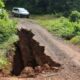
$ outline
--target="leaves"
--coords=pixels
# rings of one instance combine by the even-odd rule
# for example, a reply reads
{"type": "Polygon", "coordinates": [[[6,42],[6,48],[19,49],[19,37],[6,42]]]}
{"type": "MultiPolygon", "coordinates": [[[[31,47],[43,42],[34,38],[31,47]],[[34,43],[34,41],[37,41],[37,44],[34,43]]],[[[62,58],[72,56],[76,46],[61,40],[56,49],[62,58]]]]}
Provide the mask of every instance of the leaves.
{"type": "Polygon", "coordinates": [[[6,6],[4,5],[3,0],[0,0],[0,8],[2,8],[6,6]]]}
{"type": "Polygon", "coordinates": [[[42,19],[38,20],[40,24],[41,24],[47,28],[48,30],[54,34],[55,34],[67,40],[71,40],[72,38],[76,36],[80,36],[80,20],[77,22],[78,21],[74,22],[70,21],[69,19],[64,17],[59,17],[61,18],[51,19],[45,19],[47,20],[42,19]]]}

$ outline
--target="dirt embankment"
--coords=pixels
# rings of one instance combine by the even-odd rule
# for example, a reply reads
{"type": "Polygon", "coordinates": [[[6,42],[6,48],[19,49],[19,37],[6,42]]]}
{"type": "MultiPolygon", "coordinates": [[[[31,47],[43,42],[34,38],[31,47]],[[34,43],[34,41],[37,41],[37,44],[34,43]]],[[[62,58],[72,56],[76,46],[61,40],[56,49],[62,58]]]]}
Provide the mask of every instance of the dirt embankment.
{"type": "MultiPolygon", "coordinates": [[[[21,73],[23,76],[22,72],[25,68],[26,70],[23,72],[27,73],[28,70],[33,69],[31,71],[33,72],[34,69],[34,73],[33,76],[37,70],[37,73],[40,72],[47,70],[45,71],[47,71],[51,69],[52,67],[54,70],[54,67],[60,67],[61,65],[59,63],[55,62],[48,56],[44,53],[45,47],[44,46],[40,46],[38,42],[37,41],[33,39],[34,34],[30,31],[24,30],[26,29],[21,29],[19,32],[18,30],[19,40],[16,44],[16,54],[14,56],[13,67],[12,74],[19,76],[21,73]]],[[[27,74],[26,75],[27,77],[27,74]]]]}

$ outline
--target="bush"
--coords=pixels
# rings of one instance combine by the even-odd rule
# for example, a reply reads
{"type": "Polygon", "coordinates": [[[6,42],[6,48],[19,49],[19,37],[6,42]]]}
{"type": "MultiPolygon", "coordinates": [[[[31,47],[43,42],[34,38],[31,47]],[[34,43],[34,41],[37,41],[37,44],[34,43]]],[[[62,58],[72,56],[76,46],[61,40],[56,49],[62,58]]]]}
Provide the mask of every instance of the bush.
{"type": "Polygon", "coordinates": [[[74,32],[75,35],[79,35],[80,33],[80,22],[76,23],[78,22],[75,22],[73,23],[75,31],[74,32]]]}
{"type": "Polygon", "coordinates": [[[0,55],[0,69],[4,69],[5,67],[6,65],[7,67],[8,62],[7,58],[3,57],[5,56],[0,55]]]}
{"type": "Polygon", "coordinates": [[[0,19],[0,43],[4,42],[5,41],[11,36],[16,33],[16,22],[12,21],[14,20],[6,19],[8,20],[4,19],[0,19]]]}
{"type": "MultiPolygon", "coordinates": [[[[55,19],[46,19],[44,20],[44,19],[37,20],[40,22],[40,24],[41,24],[44,26],[48,29],[48,31],[52,32],[52,33],[57,35],[67,40],[72,40],[74,44],[75,43],[75,41],[79,42],[80,41],[80,38],[76,40],[75,39],[76,36],[80,36],[80,21],[77,22],[77,21],[76,22],[73,22],[68,19],[68,18],[65,18],[65,17],[55,18],[55,19]],[[75,40],[75,41],[74,40],[75,40]],[[79,40],[79,41],[78,40],[79,40]]],[[[78,38],[78,37],[77,37],[78,38]]]]}
{"type": "Polygon", "coordinates": [[[2,0],[0,0],[0,46],[2,42],[3,43],[4,42],[10,38],[10,36],[14,35],[16,32],[16,22],[10,19],[9,18],[7,11],[4,9],[5,5],[4,6],[4,1],[2,0]]]}
{"type": "Polygon", "coordinates": [[[65,19],[62,23],[62,26],[59,31],[60,31],[61,38],[62,37],[66,39],[70,39],[74,36],[73,31],[74,33],[74,28],[73,23],[72,23],[68,20],[65,19]]]}
{"type": "Polygon", "coordinates": [[[69,19],[62,17],[60,18],[59,18],[52,20],[44,20],[46,21],[40,20],[40,22],[44,27],[45,25],[47,29],[51,32],[55,33],[57,35],[66,39],[70,39],[76,34],[72,34],[75,32],[74,23],[69,21],[69,19]]]}
{"type": "MultiPolygon", "coordinates": [[[[10,19],[9,19],[8,14],[5,9],[1,8],[1,12],[0,12],[0,45],[2,42],[4,42],[9,39],[9,37],[16,33],[16,22],[10,19]]],[[[1,3],[0,4],[1,5],[1,3]]],[[[0,1],[1,2],[1,1],[0,1]]],[[[3,5],[3,4],[2,4],[3,5]]],[[[3,7],[3,6],[2,7],[3,7]]]]}
{"type": "MultiPolygon", "coordinates": [[[[67,19],[63,17],[62,16],[61,18],[54,20],[52,24],[51,29],[53,32],[54,33],[55,33],[61,37],[65,38],[66,39],[70,39],[76,34],[73,34],[75,30],[73,23],[71,22],[67,19]]],[[[50,27],[50,26],[49,25],[49,27],[50,27]]]]}
{"type": "Polygon", "coordinates": [[[9,20],[8,13],[7,14],[6,10],[1,9],[3,10],[3,14],[0,14],[0,43],[5,42],[7,40],[8,40],[9,37],[16,33],[16,22],[10,19],[9,20]]]}
{"type": "Polygon", "coordinates": [[[70,15],[70,20],[73,22],[78,21],[80,18],[80,12],[76,11],[72,11],[70,15]]]}
{"type": "Polygon", "coordinates": [[[71,41],[73,44],[80,44],[80,36],[76,36],[72,38],[71,41]]]}
{"type": "Polygon", "coordinates": [[[2,9],[1,8],[0,15],[0,19],[4,19],[2,18],[7,19],[8,19],[8,14],[6,10],[2,9]]]}
{"type": "Polygon", "coordinates": [[[0,69],[4,72],[6,73],[4,74],[10,74],[10,72],[12,68],[11,69],[11,64],[9,60],[7,58],[0,54],[0,69]]]}
{"type": "Polygon", "coordinates": [[[5,7],[4,2],[3,4],[3,0],[0,0],[0,8],[5,7]]]}
{"type": "MultiPolygon", "coordinates": [[[[0,56],[0,69],[4,70],[3,69],[6,71],[8,72],[9,71],[10,67],[10,63],[6,57],[6,55],[7,51],[13,48],[12,46],[14,42],[15,42],[19,39],[18,38],[16,35],[16,22],[10,19],[9,20],[8,13],[7,14],[6,10],[3,9],[4,5],[3,1],[2,3],[3,0],[0,0],[0,10],[1,8],[0,17],[0,53],[1,51],[0,56]],[[7,70],[8,70],[8,71],[7,71],[7,70]]],[[[5,73],[6,75],[6,72],[5,73]]]]}

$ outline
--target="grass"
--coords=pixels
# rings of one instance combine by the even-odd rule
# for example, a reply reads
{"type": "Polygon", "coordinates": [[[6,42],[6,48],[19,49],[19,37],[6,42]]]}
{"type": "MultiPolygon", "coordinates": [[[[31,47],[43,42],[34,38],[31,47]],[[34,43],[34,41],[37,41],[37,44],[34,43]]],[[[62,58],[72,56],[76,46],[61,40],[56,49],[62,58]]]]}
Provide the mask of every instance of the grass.
{"type": "Polygon", "coordinates": [[[9,70],[10,66],[10,63],[8,59],[6,54],[10,51],[8,50],[14,50],[12,49],[16,50],[15,49],[13,45],[15,41],[16,42],[18,40],[18,36],[16,35],[17,31],[17,26],[16,28],[17,22],[14,20],[9,18],[9,15],[6,10],[3,9],[3,14],[0,14],[0,71],[1,69],[4,70],[9,70]]]}
{"type": "Polygon", "coordinates": [[[14,43],[14,42],[18,41],[18,36],[14,34],[13,33],[13,37],[12,35],[8,40],[1,44],[0,45],[0,50],[1,54],[4,54],[5,55],[7,51],[15,47],[12,47],[14,43]]]}
{"type": "Polygon", "coordinates": [[[8,40],[1,44],[0,45],[0,69],[2,69],[6,71],[4,72],[9,72],[10,68],[10,66],[11,66],[9,61],[7,57],[6,56],[6,55],[9,49],[10,50],[15,50],[14,46],[13,45],[17,40],[18,42],[18,36],[14,34],[13,33],[13,37],[12,35],[8,40]]]}
{"type": "Polygon", "coordinates": [[[63,17],[64,16],[60,17],[57,17],[53,15],[43,15],[45,16],[41,15],[43,16],[35,16],[37,17],[33,16],[35,17],[31,19],[34,19],[36,21],[50,32],[53,34],[54,34],[65,39],[66,40],[67,40],[73,43],[74,44],[80,44],[80,21],[79,19],[77,23],[77,21],[73,22],[69,20],[71,19],[67,18],[63,17]]]}
{"type": "Polygon", "coordinates": [[[80,36],[77,36],[73,37],[70,41],[71,43],[72,41],[72,43],[77,45],[78,43],[80,46],[80,36]]]}
{"type": "Polygon", "coordinates": [[[9,39],[0,45],[0,49],[10,49],[10,46],[15,42],[18,40],[18,36],[14,34],[9,38],[9,39]]]}

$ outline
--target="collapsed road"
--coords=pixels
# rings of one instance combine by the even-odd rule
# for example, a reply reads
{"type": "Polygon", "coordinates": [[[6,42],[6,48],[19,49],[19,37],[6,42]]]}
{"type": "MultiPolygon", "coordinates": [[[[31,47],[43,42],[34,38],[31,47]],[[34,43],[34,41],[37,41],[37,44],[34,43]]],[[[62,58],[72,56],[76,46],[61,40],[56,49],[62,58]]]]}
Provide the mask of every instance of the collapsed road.
{"type": "Polygon", "coordinates": [[[18,76],[21,74],[22,74],[21,77],[23,75],[22,71],[23,72],[24,69],[24,74],[26,75],[27,76],[31,76],[32,75],[33,77],[35,70],[37,73],[40,72],[47,70],[47,71],[54,67],[58,67],[57,68],[61,66],[60,64],[52,60],[49,55],[47,55],[44,53],[45,49],[45,47],[40,45],[35,39],[33,39],[34,34],[30,31],[26,31],[28,30],[23,28],[19,30],[18,33],[19,37],[19,41],[15,44],[16,48],[16,51],[14,52],[16,52],[14,56],[13,63],[13,67],[12,74],[18,76]],[[25,74],[26,73],[28,73],[28,71],[26,71],[27,69],[29,70],[33,70],[28,74],[32,74],[30,75],[25,74]],[[30,73],[33,72],[33,74],[30,73]]]}
{"type": "MultiPolygon", "coordinates": [[[[17,55],[15,55],[14,60],[13,69],[12,73],[16,75],[20,75],[22,69],[27,66],[32,66],[33,68],[39,65],[49,64],[47,65],[52,66],[58,67],[62,66],[64,68],[62,69],[61,70],[57,72],[52,74],[53,73],[49,74],[51,73],[40,75],[44,77],[42,78],[43,77],[39,78],[35,78],[30,80],[42,80],[40,79],[45,80],[45,79],[48,80],[80,80],[80,55],[80,51],[76,50],[75,48],[70,46],[71,45],[68,45],[57,38],[53,37],[54,36],[50,34],[46,29],[42,28],[42,27],[31,20],[21,19],[19,19],[18,32],[19,37],[20,39],[18,43],[17,41],[16,47],[16,51],[17,55]],[[16,61],[15,59],[19,58],[16,56],[19,54],[17,53],[21,54],[19,53],[23,54],[19,57],[20,58],[21,57],[20,61],[16,61]],[[25,45],[27,44],[28,46],[25,45]],[[20,63],[19,65],[17,64],[20,63]],[[27,53],[29,54],[26,54],[27,53]],[[17,71],[19,72],[16,72],[17,71]]],[[[19,79],[22,80],[27,80],[25,79],[19,79]]],[[[15,78],[15,80],[19,80],[17,79],[15,78]]],[[[8,80],[12,80],[14,79],[10,79],[8,80]]],[[[4,78],[3,80],[5,80],[4,78]]]]}

